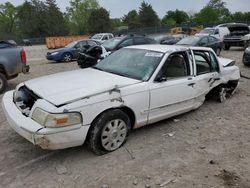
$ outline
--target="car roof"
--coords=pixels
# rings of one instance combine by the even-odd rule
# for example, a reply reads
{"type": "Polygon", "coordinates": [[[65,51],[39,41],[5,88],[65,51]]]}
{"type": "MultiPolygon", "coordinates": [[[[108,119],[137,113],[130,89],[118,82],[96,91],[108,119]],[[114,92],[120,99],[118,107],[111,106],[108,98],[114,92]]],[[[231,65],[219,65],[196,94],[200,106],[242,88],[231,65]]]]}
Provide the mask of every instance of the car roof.
{"type": "Polygon", "coordinates": [[[134,49],[140,49],[154,51],[165,53],[170,52],[185,51],[189,49],[194,50],[202,50],[211,51],[211,49],[210,48],[202,47],[190,47],[179,45],[166,45],[154,44],[150,44],[148,45],[138,45],[125,47],[125,48],[134,49]]]}

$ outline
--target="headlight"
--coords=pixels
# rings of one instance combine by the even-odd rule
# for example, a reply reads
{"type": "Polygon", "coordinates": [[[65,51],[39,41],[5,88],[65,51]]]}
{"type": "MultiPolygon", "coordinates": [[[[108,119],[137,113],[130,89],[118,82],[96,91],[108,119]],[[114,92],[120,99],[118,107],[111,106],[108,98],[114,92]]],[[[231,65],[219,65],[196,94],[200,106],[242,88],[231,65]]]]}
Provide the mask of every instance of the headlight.
{"type": "Polygon", "coordinates": [[[55,55],[59,54],[59,52],[52,52],[51,55],[55,55]]]}
{"type": "Polygon", "coordinates": [[[59,113],[49,113],[39,108],[36,108],[33,113],[32,115],[32,119],[38,123],[46,127],[52,127],[54,128],[68,126],[79,124],[83,123],[82,122],[82,118],[81,114],[77,112],[59,113]]]}

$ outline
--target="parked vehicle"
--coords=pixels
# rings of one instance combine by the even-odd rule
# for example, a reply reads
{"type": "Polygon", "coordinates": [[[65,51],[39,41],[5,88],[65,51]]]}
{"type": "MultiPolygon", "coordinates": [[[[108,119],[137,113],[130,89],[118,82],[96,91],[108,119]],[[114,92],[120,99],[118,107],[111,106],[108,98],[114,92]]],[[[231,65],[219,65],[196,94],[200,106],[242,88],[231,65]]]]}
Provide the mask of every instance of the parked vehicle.
{"type": "Polygon", "coordinates": [[[246,48],[249,46],[250,42],[250,30],[248,26],[249,25],[244,24],[236,23],[234,24],[232,24],[228,25],[228,29],[230,30],[230,34],[225,36],[224,37],[224,41],[223,39],[224,44],[224,48],[225,50],[229,50],[231,46],[240,46],[246,48]]]}
{"type": "Polygon", "coordinates": [[[104,42],[102,45],[108,51],[113,52],[127,46],[135,45],[150,44],[156,44],[157,42],[155,40],[145,36],[146,35],[130,34],[129,35],[118,37],[116,37],[104,42]]]}
{"type": "Polygon", "coordinates": [[[158,36],[152,38],[158,42],[156,43],[168,45],[172,45],[175,44],[181,40],[181,38],[172,36],[173,35],[162,35],[158,36]]]}
{"type": "Polygon", "coordinates": [[[78,58],[79,52],[83,52],[85,51],[92,46],[99,45],[101,44],[97,41],[93,40],[78,40],[73,42],[72,42],[67,45],[63,48],[55,49],[57,50],[50,51],[47,53],[46,58],[49,60],[61,62],[59,61],[70,62],[73,60],[78,58]]]}
{"type": "Polygon", "coordinates": [[[127,47],[117,51],[105,58],[92,68],[82,69],[60,73],[30,80],[20,84],[15,90],[7,92],[3,97],[3,106],[4,112],[11,127],[18,133],[32,143],[46,149],[60,149],[82,145],[86,141],[91,150],[97,154],[103,154],[116,150],[124,144],[131,130],[195,109],[202,105],[207,94],[212,91],[222,103],[227,95],[233,95],[237,87],[240,77],[239,68],[235,66],[233,60],[218,58],[211,48],[187,47],[160,45],[142,45],[127,47]]]}
{"type": "Polygon", "coordinates": [[[112,33],[97,33],[99,34],[96,34],[90,38],[94,40],[95,40],[101,43],[105,42],[105,41],[110,39],[115,37],[114,36],[112,33]]]}
{"type": "Polygon", "coordinates": [[[13,44],[5,41],[0,41],[0,93],[1,93],[6,89],[7,85],[7,80],[13,79],[17,77],[19,73],[25,73],[29,72],[29,67],[30,66],[26,65],[26,54],[23,48],[15,47],[17,46],[13,44]]]}
{"type": "Polygon", "coordinates": [[[245,49],[245,51],[243,55],[243,61],[244,65],[250,65],[250,45],[249,47],[245,49]]]}
{"type": "Polygon", "coordinates": [[[23,39],[23,45],[26,46],[32,46],[32,44],[30,40],[28,39],[23,39]]]}
{"type": "Polygon", "coordinates": [[[219,56],[222,48],[222,44],[221,44],[220,40],[212,36],[190,36],[181,40],[176,44],[179,45],[183,45],[194,46],[209,47],[213,49],[216,53],[218,57],[219,56]]]}
{"type": "Polygon", "coordinates": [[[79,67],[82,68],[86,68],[91,67],[97,64],[98,61],[105,58],[106,57],[111,53],[109,52],[107,52],[105,48],[102,46],[94,46],[90,48],[85,52],[83,53],[79,53],[79,56],[77,62],[79,67]]]}
{"type": "Polygon", "coordinates": [[[205,36],[209,36],[209,35],[214,37],[220,39],[220,40],[222,43],[225,35],[229,35],[230,33],[229,29],[226,27],[219,27],[209,28],[210,27],[206,28],[199,33],[195,35],[197,36],[201,35],[205,36]]]}

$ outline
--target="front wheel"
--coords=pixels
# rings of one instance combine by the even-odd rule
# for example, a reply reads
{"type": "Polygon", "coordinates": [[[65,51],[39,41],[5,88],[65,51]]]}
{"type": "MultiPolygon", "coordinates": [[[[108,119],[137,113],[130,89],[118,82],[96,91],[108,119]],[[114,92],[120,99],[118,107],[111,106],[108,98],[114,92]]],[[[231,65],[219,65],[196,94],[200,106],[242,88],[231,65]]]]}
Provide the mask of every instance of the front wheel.
{"type": "Polygon", "coordinates": [[[4,74],[0,73],[0,93],[1,93],[6,89],[7,85],[7,80],[4,74]]]}
{"type": "Polygon", "coordinates": [[[110,110],[102,114],[94,121],[90,130],[89,135],[88,141],[89,143],[89,147],[94,153],[98,155],[102,155],[106,153],[114,151],[121,147],[125,142],[129,133],[131,126],[130,120],[127,114],[122,111],[118,109],[114,109],[116,110],[110,110]]]}
{"type": "Polygon", "coordinates": [[[72,60],[72,55],[69,53],[65,53],[63,56],[63,61],[66,62],[71,62],[72,60]]]}

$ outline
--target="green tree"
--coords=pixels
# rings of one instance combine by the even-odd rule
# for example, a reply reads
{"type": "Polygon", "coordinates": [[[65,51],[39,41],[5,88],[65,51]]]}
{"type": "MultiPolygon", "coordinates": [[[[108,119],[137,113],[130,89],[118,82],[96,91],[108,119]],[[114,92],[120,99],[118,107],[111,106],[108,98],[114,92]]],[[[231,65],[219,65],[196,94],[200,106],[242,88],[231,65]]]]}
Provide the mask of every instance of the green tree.
{"type": "Polygon", "coordinates": [[[214,23],[219,22],[219,12],[215,9],[213,7],[207,6],[205,7],[198,13],[194,15],[193,21],[199,23],[214,23]]]}
{"type": "Polygon", "coordinates": [[[44,37],[46,36],[48,32],[47,27],[47,9],[45,3],[41,1],[37,0],[31,0],[30,2],[26,1],[21,5],[18,8],[18,26],[23,36],[28,37],[44,37]]]}
{"type": "Polygon", "coordinates": [[[167,24],[174,25],[176,22],[176,24],[180,24],[188,21],[189,19],[189,17],[187,13],[183,11],[177,9],[174,11],[168,11],[162,20],[162,23],[167,24]]]}
{"type": "Polygon", "coordinates": [[[6,4],[0,4],[0,31],[4,33],[14,34],[16,31],[16,23],[17,11],[15,6],[9,2],[4,3],[6,4]]]}
{"type": "Polygon", "coordinates": [[[136,10],[132,10],[128,12],[128,14],[123,16],[122,20],[124,24],[128,26],[129,29],[134,29],[139,27],[142,25],[139,22],[139,16],[136,10]]]}
{"type": "Polygon", "coordinates": [[[112,30],[112,26],[111,21],[109,16],[109,12],[106,9],[102,8],[98,8],[100,9],[96,9],[92,10],[88,20],[88,23],[89,31],[91,34],[105,32],[110,32],[112,30]]]}
{"type": "Polygon", "coordinates": [[[47,0],[45,1],[46,7],[46,18],[44,18],[48,21],[46,23],[47,31],[47,35],[51,36],[64,35],[68,33],[65,21],[63,15],[63,14],[59,9],[56,3],[56,0],[47,0]]]}
{"type": "Polygon", "coordinates": [[[139,9],[139,24],[140,22],[141,26],[146,27],[150,27],[159,25],[160,23],[159,19],[156,13],[153,9],[152,6],[144,1],[141,4],[140,8],[139,9]]]}
{"type": "Polygon", "coordinates": [[[219,19],[217,20],[222,21],[229,21],[230,17],[230,12],[228,8],[226,6],[226,2],[225,2],[221,0],[210,0],[207,5],[207,7],[210,7],[214,9],[218,12],[218,17],[219,19]]]}
{"type": "Polygon", "coordinates": [[[235,12],[235,13],[231,15],[231,17],[232,21],[236,22],[240,22],[249,21],[250,19],[250,12],[244,12],[246,13],[242,12],[235,12]]]}
{"type": "Polygon", "coordinates": [[[97,0],[72,0],[70,1],[70,5],[67,9],[67,17],[66,15],[68,25],[69,25],[70,30],[70,34],[84,34],[89,32],[88,27],[88,20],[90,16],[92,10],[100,8],[97,0]]]}

